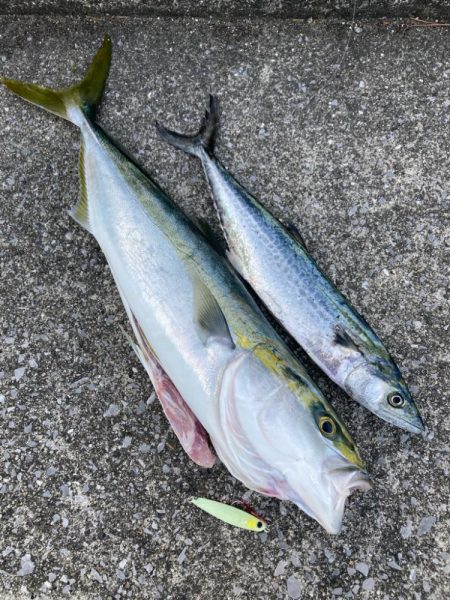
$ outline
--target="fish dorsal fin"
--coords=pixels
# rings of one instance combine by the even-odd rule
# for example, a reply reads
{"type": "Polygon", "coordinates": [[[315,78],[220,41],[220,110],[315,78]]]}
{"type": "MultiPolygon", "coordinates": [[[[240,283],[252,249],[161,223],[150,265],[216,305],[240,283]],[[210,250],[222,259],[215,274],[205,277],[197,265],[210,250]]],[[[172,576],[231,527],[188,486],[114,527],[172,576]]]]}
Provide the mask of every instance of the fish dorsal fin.
{"type": "Polygon", "coordinates": [[[81,144],[79,158],[79,168],[80,190],[80,197],[78,203],[68,212],[81,226],[90,231],[89,220],[88,200],[85,169],[85,148],[83,142],[81,144]]]}
{"type": "Polygon", "coordinates": [[[304,240],[298,228],[291,222],[287,223],[287,228],[292,237],[304,248],[306,249],[306,245],[304,240]]]}
{"type": "Polygon", "coordinates": [[[194,319],[199,337],[206,346],[210,340],[214,339],[234,347],[234,343],[232,339],[226,319],[215,297],[209,289],[196,273],[192,275],[193,287],[194,311],[194,319]]]}
{"type": "Polygon", "coordinates": [[[335,332],[334,343],[341,346],[352,349],[358,353],[363,354],[363,353],[357,341],[354,340],[341,326],[337,325],[335,328],[335,332]]]}

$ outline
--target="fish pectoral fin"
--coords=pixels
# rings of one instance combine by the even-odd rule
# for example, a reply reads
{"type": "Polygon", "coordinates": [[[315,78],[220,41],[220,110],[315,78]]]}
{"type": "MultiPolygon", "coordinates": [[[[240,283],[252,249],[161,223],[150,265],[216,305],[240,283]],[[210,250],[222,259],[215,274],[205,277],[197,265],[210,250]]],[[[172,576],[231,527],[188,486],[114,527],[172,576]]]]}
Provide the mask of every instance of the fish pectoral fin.
{"type": "Polygon", "coordinates": [[[306,244],[299,230],[296,225],[295,225],[291,222],[289,222],[286,227],[292,237],[306,250],[306,244]]]}
{"type": "Polygon", "coordinates": [[[226,319],[216,299],[212,293],[202,280],[194,273],[192,277],[193,285],[194,307],[194,319],[199,337],[206,346],[211,339],[219,340],[233,348],[234,344],[229,329],[226,319]]]}
{"type": "Polygon", "coordinates": [[[363,353],[357,342],[341,327],[338,324],[335,328],[335,332],[334,343],[341,346],[351,349],[363,355],[363,353]]]}

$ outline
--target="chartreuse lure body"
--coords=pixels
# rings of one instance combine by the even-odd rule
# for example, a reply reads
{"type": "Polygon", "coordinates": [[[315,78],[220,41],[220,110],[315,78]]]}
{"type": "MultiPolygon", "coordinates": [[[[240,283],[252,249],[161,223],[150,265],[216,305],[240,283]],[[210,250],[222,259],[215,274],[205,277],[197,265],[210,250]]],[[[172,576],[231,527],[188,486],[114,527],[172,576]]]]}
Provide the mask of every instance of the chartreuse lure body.
{"type": "Polygon", "coordinates": [[[262,518],[250,513],[236,507],[205,498],[198,497],[190,500],[196,506],[214,517],[226,523],[236,527],[256,532],[261,533],[267,530],[267,522],[262,518]]]}
{"type": "Polygon", "coordinates": [[[199,464],[210,467],[214,462],[214,454],[208,442],[232,474],[252,490],[295,503],[332,533],[340,531],[346,497],[356,489],[368,489],[370,484],[359,454],[347,430],[300,363],[294,358],[256,306],[238,277],[195,225],[139,167],[117,148],[95,121],[95,109],[101,98],[111,59],[111,41],[106,37],[83,82],[62,90],[54,90],[3,78],[2,83],[18,95],[77,125],[81,135],[80,169],[81,195],[71,214],[98,242],[107,259],[135,334],[135,349],[150,377],[167,416],[185,450],[199,464]]]}
{"type": "Polygon", "coordinates": [[[308,252],[300,234],[294,226],[287,228],[246,191],[219,162],[213,154],[217,120],[215,99],[211,97],[210,110],[206,115],[198,134],[191,136],[181,135],[156,124],[161,136],[176,147],[200,158],[211,189],[217,211],[229,249],[228,255],[231,263],[260,297],[268,308],[326,374],[355,400],[386,421],[412,432],[422,432],[424,428],[420,415],[397,366],[379,338],[365,321],[325,276],[308,252]]]}

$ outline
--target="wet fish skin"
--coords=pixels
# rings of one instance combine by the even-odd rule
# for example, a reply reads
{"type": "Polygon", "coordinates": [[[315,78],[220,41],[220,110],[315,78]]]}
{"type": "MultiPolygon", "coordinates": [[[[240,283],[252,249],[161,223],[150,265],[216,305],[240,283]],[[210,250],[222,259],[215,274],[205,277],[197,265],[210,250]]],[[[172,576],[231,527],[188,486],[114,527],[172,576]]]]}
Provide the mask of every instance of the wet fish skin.
{"type": "MultiPolygon", "coordinates": [[[[251,489],[295,503],[332,534],[340,531],[346,497],[356,489],[370,489],[370,483],[357,449],[347,430],[300,363],[294,358],[256,306],[235,273],[197,228],[150,178],[118,149],[94,120],[96,106],[101,98],[111,55],[111,41],[106,38],[81,84],[62,90],[52,90],[3,78],[1,82],[18,95],[70,121],[79,127],[81,135],[80,170],[81,193],[79,202],[71,212],[72,216],[95,237],[106,257],[136,336],[141,360],[154,377],[163,377],[163,390],[171,395],[170,401],[183,402],[208,434],[216,452],[229,471],[251,489]],[[146,364],[146,355],[157,361],[154,366],[146,364]]],[[[211,464],[213,457],[205,445],[205,452],[196,460],[201,464],[211,464]]],[[[185,448],[199,448],[187,440],[185,448]]]]}
{"type": "Polygon", "coordinates": [[[250,285],[273,314],[328,376],[352,398],[388,422],[415,433],[424,431],[423,422],[400,371],[384,345],[369,325],[327,278],[310,255],[300,235],[294,228],[288,229],[243,188],[214,156],[214,143],[217,126],[217,112],[215,99],[211,97],[210,105],[199,132],[192,136],[182,135],[156,124],[160,135],[174,146],[200,159],[212,192],[213,199],[229,250],[228,257],[235,268],[250,285]]]}

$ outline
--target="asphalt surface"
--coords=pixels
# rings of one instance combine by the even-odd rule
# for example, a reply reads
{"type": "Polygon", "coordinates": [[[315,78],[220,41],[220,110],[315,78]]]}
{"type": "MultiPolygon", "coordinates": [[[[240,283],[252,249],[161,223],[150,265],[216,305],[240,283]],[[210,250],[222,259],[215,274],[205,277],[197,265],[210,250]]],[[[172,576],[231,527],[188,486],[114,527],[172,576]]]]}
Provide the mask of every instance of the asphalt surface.
{"type": "Polygon", "coordinates": [[[74,127],[0,90],[0,415],[0,598],[78,598],[245,599],[324,598],[439,599],[449,598],[449,391],[449,126],[450,36],[445,28],[409,29],[358,21],[353,29],[339,22],[306,23],[288,21],[0,16],[0,66],[2,75],[61,87],[79,79],[106,31],[114,43],[113,65],[99,121],[190,214],[206,216],[218,228],[199,164],[155,138],[154,118],[176,128],[195,130],[210,91],[220,96],[222,126],[216,152],[226,166],[280,218],[298,225],[314,258],[381,335],[405,373],[428,428],[425,436],[415,436],[391,427],[345,397],[308,362],[310,370],[351,431],[376,483],[372,492],[351,496],[340,536],[332,537],[292,505],[249,493],[220,466],[208,471],[194,465],[184,454],[119,326],[127,326],[124,311],[98,244],[66,214],[78,197],[78,133],[74,127]],[[244,496],[272,523],[268,534],[259,535],[232,529],[195,510],[187,501],[194,494],[231,502],[244,496]]]}

